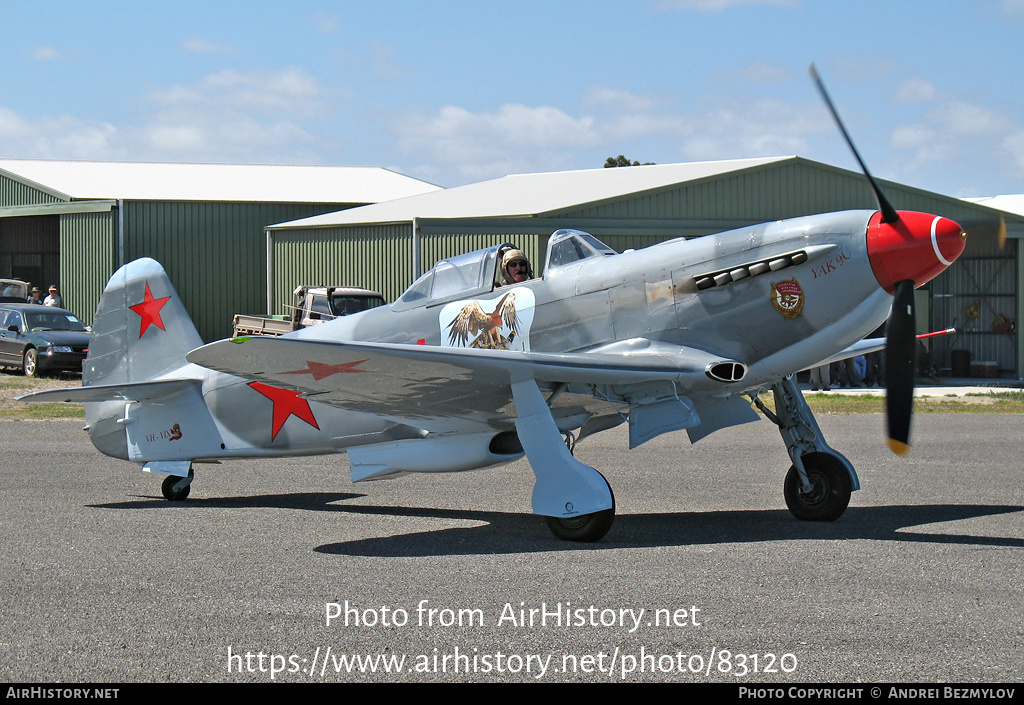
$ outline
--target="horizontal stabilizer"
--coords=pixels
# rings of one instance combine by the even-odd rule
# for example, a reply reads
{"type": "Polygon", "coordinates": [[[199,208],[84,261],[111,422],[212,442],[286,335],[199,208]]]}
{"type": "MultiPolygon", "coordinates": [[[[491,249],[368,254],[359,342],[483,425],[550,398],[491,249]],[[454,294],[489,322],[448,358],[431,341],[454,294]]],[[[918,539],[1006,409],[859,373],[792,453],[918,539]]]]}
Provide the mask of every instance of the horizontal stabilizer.
{"type": "Polygon", "coordinates": [[[110,384],[36,391],[16,398],[18,401],[33,402],[49,401],[83,403],[113,401],[140,401],[156,399],[176,392],[193,385],[202,384],[198,379],[169,379],[155,381],[118,384],[110,384]]]}

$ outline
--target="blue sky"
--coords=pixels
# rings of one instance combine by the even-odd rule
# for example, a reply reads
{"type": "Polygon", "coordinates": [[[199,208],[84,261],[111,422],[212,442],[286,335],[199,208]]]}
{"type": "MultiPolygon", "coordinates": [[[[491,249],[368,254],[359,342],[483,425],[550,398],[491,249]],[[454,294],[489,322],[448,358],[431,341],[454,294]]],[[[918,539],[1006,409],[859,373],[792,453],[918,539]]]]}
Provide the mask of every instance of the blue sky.
{"type": "Polygon", "coordinates": [[[601,167],[609,155],[662,163],[794,154],[852,169],[856,167],[808,78],[807,66],[815,62],[873,174],[956,197],[1024,193],[1024,0],[847,0],[567,0],[487,2],[419,0],[247,2],[22,2],[0,0],[3,79],[0,83],[0,158],[22,158],[379,165],[447,187],[515,173],[601,167]]]}

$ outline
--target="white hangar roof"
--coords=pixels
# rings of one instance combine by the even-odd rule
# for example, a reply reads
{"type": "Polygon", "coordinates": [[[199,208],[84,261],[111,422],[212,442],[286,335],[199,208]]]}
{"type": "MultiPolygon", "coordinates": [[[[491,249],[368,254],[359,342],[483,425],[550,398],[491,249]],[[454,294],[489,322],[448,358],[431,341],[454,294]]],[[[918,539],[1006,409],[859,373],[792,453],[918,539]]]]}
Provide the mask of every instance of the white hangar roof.
{"type": "Polygon", "coordinates": [[[294,228],[318,228],[359,224],[374,224],[410,221],[414,218],[464,218],[500,216],[510,217],[542,214],[586,203],[591,203],[770,163],[784,161],[793,157],[766,158],[639,166],[513,175],[468,185],[274,225],[271,229],[294,228]]]}
{"type": "Polygon", "coordinates": [[[1003,195],[991,197],[965,199],[974,203],[1004,211],[1010,213],[1024,215],[1024,193],[1017,195],[1003,195]]]}
{"type": "Polygon", "coordinates": [[[283,202],[308,203],[373,203],[441,190],[441,187],[379,167],[339,166],[307,166],[34,160],[0,159],[0,173],[31,184],[42,190],[73,200],[104,199],[180,201],[283,202]]]}

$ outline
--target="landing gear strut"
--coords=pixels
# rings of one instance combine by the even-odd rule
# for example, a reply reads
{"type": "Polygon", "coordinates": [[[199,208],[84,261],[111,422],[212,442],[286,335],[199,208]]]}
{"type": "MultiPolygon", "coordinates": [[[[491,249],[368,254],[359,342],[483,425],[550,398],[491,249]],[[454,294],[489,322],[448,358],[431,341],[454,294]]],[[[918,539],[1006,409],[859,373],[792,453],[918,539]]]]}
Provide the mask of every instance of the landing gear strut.
{"type": "Polygon", "coordinates": [[[786,378],[772,386],[775,403],[774,414],[755,396],[753,400],[758,409],[778,426],[793,464],[788,473],[784,485],[784,494],[788,508],[797,519],[809,521],[834,521],[842,515],[848,506],[852,491],[859,489],[859,480],[850,462],[842,455],[827,445],[811,411],[791,378],[786,378]]]}
{"type": "Polygon", "coordinates": [[[544,516],[549,529],[560,539],[573,541],[592,542],[601,539],[608,531],[614,518],[615,504],[611,489],[604,477],[593,468],[575,459],[571,452],[572,443],[562,437],[549,408],[534,379],[513,381],[511,388],[517,412],[516,431],[536,479],[532,499],[533,512],[544,516]]]}

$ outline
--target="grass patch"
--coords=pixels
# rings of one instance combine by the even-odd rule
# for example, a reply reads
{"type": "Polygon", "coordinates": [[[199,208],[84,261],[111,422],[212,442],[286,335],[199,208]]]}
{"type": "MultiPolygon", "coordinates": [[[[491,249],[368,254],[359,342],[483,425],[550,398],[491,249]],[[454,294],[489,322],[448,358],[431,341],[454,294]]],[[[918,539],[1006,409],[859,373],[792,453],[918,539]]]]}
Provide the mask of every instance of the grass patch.
{"type": "MultiPolygon", "coordinates": [[[[914,401],[914,413],[1024,413],[1024,391],[1007,391],[1007,392],[973,393],[962,396],[928,397],[916,397],[914,401]]],[[[824,393],[805,393],[805,399],[814,413],[885,413],[885,397],[881,395],[855,395],[824,393]]],[[[767,402],[771,393],[761,396],[767,402]]]]}
{"type": "Polygon", "coordinates": [[[42,402],[32,404],[26,403],[21,405],[22,408],[0,408],[0,418],[15,420],[39,420],[73,418],[85,419],[84,407],[80,404],[74,404],[59,402],[42,402]]]}
{"type": "Polygon", "coordinates": [[[28,378],[17,372],[0,373],[0,419],[9,420],[84,419],[84,407],[80,404],[57,402],[40,402],[30,403],[17,401],[15,398],[32,392],[49,389],[81,386],[81,376],[62,375],[53,377],[47,376],[28,378]]]}

